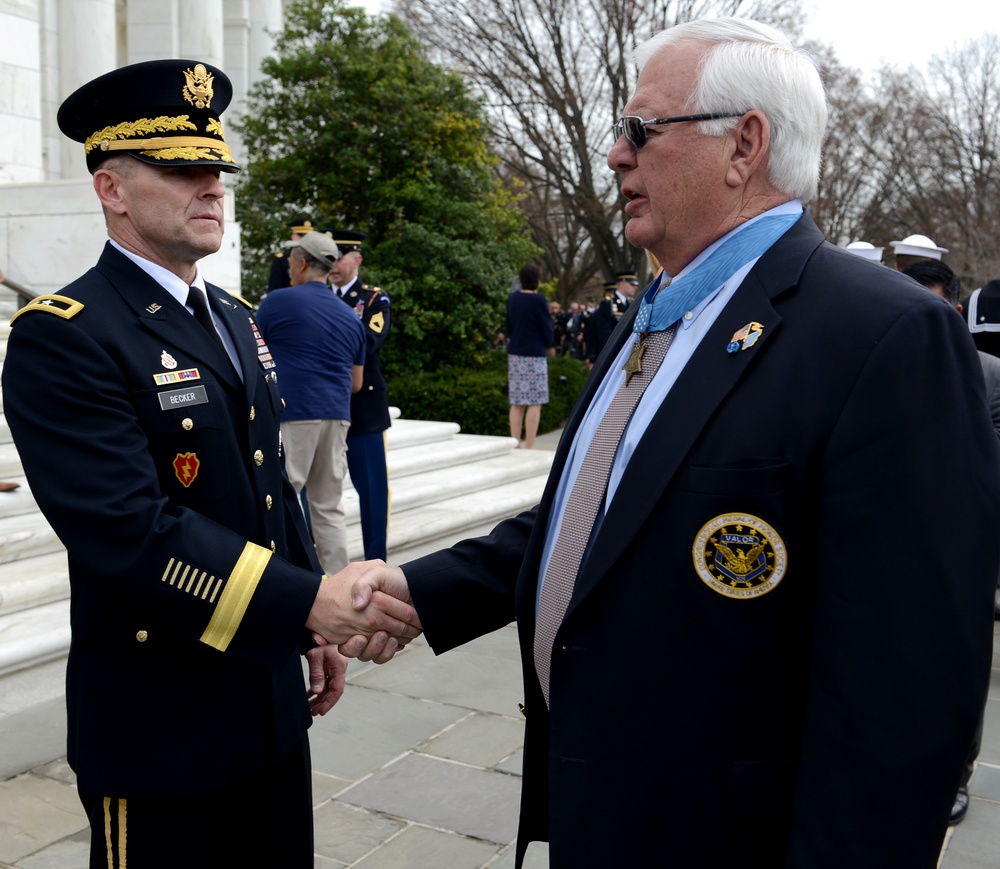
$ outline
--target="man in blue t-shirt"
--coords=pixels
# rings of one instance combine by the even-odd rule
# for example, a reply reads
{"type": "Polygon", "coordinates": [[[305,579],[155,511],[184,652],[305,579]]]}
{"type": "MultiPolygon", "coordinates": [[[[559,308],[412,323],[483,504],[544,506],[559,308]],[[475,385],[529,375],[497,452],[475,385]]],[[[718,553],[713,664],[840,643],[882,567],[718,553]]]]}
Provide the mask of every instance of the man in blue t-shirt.
{"type": "Polygon", "coordinates": [[[326,276],[339,255],[337,245],[325,233],[315,232],[303,236],[293,247],[289,257],[290,287],[270,292],[261,304],[257,316],[262,336],[274,358],[284,408],[280,425],[287,475],[298,493],[305,487],[313,536],[321,566],[330,575],[348,565],[346,530],[342,500],[343,482],[347,471],[346,438],[351,419],[351,395],[361,389],[365,358],[365,333],[360,320],[333,293],[326,283],[326,276]]]}

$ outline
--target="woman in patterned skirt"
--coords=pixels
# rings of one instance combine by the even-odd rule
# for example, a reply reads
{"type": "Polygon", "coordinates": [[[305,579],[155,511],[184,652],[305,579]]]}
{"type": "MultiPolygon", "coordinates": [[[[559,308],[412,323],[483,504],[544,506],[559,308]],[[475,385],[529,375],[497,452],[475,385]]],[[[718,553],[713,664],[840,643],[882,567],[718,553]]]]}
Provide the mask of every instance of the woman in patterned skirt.
{"type": "Polygon", "coordinates": [[[537,292],[541,270],[535,265],[525,265],[520,272],[521,290],[510,295],[507,306],[506,331],[508,338],[508,390],[510,405],[510,434],[519,441],[523,422],[525,434],[523,446],[527,449],[533,448],[539,422],[541,405],[549,401],[548,386],[547,358],[554,339],[554,330],[547,300],[537,292]]]}

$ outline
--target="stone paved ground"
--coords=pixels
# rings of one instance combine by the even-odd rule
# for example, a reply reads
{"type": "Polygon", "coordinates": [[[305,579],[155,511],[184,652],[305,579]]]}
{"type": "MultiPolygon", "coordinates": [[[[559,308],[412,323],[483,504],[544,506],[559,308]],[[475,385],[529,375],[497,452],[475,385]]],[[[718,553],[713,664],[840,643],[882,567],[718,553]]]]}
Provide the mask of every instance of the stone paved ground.
{"type": "MultiPolygon", "coordinates": [[[[330,714],[317,722],[312,731],[317,869],[513,869],[523,723],[516,704],[522,699],[515,627],[511,626],[436,659],[423,641],[415,642],[386,667],[352,664],[347,694],[330,714]]],[[[66,726],[59,696],[0,719],[0,778],[12,777],[0,782],[0,866],[21,869],[85,869],[88,838],[71,771],[62,757],[66,726]]],[[[973,800],[966,820],[948,834],[940,866],[944,869],[996,869],[1000,864],[1000,654],[995,659],[984,743],[972,785],[973,800]]],[[[545,847],[532,846],[527,869],[548,869],[545,847]]]]}
{"type": "MultiPolygon", "coordinates": [[[[516,630],[511,626],[436,659],[422,638],[409,646],[388,667],[351,663],[348,690],[333,712],[315,722],[311,731],[317,869],[449,869],[512,869],[519,793],[523,721],[516,707],[522,696],[516,630]]],[[[86,822],[76,795],[74,777],[64,758],[65,720],[62,697],[54,697],[35,706],[0,718],[0,777],[14,776],[0,782],[0,866],[21,869],[85,869],[88,851],[86,822]]],[[[545,848],[535,848],[529,864],[532,869],[546,869],[545,848]]]]}

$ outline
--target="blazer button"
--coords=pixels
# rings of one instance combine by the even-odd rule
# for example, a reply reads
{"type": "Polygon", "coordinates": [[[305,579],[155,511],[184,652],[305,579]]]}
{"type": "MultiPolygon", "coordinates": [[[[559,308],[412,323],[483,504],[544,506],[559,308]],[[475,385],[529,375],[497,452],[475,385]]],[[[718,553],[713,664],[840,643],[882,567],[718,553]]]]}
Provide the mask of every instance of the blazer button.
{"type": "Polygon", "coordinates": [[[286,409],[286,403],[284,399],[282,397],[281,401],[282,409],[286,409]]]}
{"type": "Polygon", "coordinates": [[[273,500],[272,495],[268,494],[265,499],[266,510],[270,511],[273,506],[273,500]]]}
{"type": "Polygon", "coordinates": [[[193,426],[193,421],[189,418],[183,419],[181,424],[183,429],[186,431],[192,430],[193,426]]]}
{"type": "Polygon", "coordinates": [[[260,450],[256,450],[253,456],[254,463],[259,467],[263,464],[264,458],[264,453],[260,450]]]}
{"type": "Polygon", "coordinates": [[[249,414],[249,418],[252,422],[255,418],[255,407],[251,406],[249,414]]]}
{"type": "Polygon", "coordinates": [[[148,637],[148,632],[145,630],[139,630],[136,635],[136,640],[141,643],[145,642],[148,637]]]}

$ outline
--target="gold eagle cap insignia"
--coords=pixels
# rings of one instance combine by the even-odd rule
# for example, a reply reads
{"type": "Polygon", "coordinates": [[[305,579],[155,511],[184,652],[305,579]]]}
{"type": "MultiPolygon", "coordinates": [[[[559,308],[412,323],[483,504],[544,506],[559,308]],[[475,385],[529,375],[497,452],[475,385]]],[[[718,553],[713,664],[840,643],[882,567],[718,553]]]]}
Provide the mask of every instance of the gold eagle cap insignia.
{"type": "Polygon", "coordinates": [[[204,65],[199,63],[195,65],[193,70],[187,69],[183,71],[186,81],[182,91],[184,99],[200,109],[209,108],[214,94],[213,84],[214,80],[214,75],[210,73],[204,65]]]}

